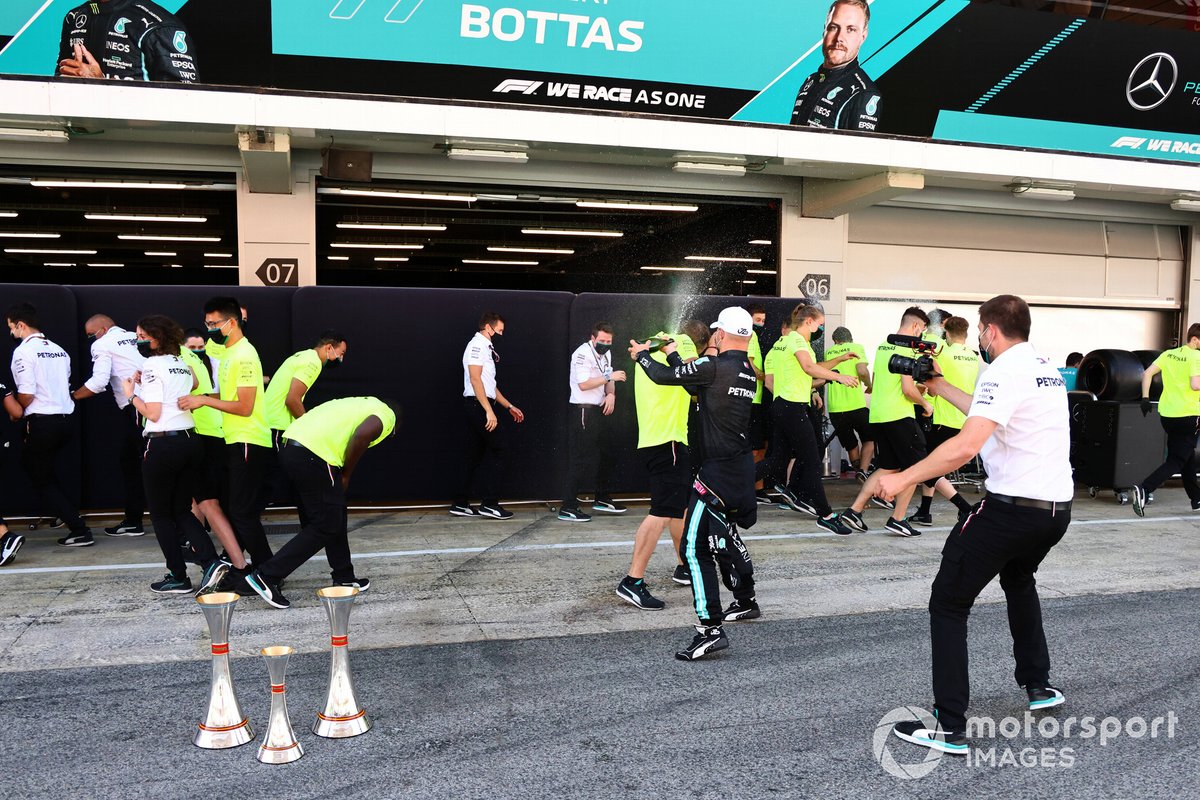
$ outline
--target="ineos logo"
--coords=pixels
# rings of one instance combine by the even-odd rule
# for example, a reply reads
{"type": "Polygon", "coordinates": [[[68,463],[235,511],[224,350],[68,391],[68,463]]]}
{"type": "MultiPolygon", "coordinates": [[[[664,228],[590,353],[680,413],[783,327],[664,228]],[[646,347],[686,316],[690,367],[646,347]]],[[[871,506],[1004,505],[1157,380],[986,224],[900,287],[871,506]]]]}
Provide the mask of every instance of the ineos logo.
{"type": "Polygon", "coordinates": [[[1144,57],[1132,70],[1127,80],[1126,95],[1129,104],[1135,109],[1141,111],[1152,110],[1165,102],[1175,87],[1178,77],[1177,63],[1169,53],[1159,52],[1144,57]]]}

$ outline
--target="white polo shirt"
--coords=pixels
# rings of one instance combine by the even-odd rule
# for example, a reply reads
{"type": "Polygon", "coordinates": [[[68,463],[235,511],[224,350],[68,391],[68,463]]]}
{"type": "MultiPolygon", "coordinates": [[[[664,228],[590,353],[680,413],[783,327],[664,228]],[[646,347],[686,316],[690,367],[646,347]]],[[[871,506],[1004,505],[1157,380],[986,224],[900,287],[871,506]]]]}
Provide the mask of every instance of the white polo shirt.
{"type": "Polygon", "coordinates": [[[579,384],[597,378],[611,376],[611,351],[602,356],[597,353],[589,340],[577,348],[572,355],[570,370],[570,403],[575,404],[598,405],[603,404],[606,388],[604,384],[588,390],[581,390],[579,384]]]}
{"type": "Polygon", "coordinates": [[[111,390],[119,408],[124,409],[129,403],[123,392],[122,385],[123,381],[142,369],[145,360],[138,351],[136,334],[125,330],[113,324],[103,336],[96,339],[91,346],[91,354],[93,365],[93,374],[83,385],[97,395],[103,392],[107,389],[111,390]]]}
{"type": "Polygon", "coordinates": [[[144,433],[193,429],[195,425],[191,412],[177,408],[179,398],[191,394],[193,378],[192,369],[176,355],[161,355],[146,359],[142,368],[141,381],[134,392],[146,403],[161,403],[161,414],[157,421],[145,419],[144,433]]]}
{"type": "Polygon", "coordinates": [[[463,397],[474,397],[475,393],[470,378],[469,366],[482,366],[481,376],[486,395],[490,399],[494,400],[496,391],[496,364],[499,359],[490,339],[479,332],[469,341],[462,358],[464,387],[463,392],[463,397]]]}
{"type": "Polygon", "coordinates": [[[71,414],[74,410],[74,403],[70,393],[70,357],[62,348],[50,341],[41,332],[26,337],[14,351],[11,363],[11,369],[17,393],[34,396],[34,401],[23,411],[26,416],[33,414],[71,414]]]}
{"type": "Polygon", "coordinates": [[[1065,383],[1055,367],[1039,357],[1027,341],[1009,348],[995,360],[978,379],[968,417],[984,417],[999,425],[983,446],[980,455],[988,476],[986,483],[988,491],[1010,496],[1065,503],[1073,498],[1074,490],[1070,460],[1069,419],[1065,383]]]}

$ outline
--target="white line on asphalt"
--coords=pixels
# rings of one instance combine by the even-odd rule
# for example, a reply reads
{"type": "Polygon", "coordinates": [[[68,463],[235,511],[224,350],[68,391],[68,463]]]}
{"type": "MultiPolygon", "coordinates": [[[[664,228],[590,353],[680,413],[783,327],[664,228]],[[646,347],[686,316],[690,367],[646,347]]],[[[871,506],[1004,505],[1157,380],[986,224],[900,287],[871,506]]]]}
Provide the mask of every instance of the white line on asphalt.
{"type": "MultiPolygon", "coordinates": [[[[355,560],[383,558],[400,558],[443,555],[478,554],[489,551],[500,552],[522,552],[601,548],[629,548],[633,542],[629,539],[617,541],[573,542],[508,546],[503,545],[470,547],[357,553],[353,556],[355,560]]],[[[148,563],[127,563],[53,567],[0,568],[0,576],[19,574],[44,574],[98,571],[164,569],[162,562],[148,563]]],[[[1174,516],[1170,517],[1152,517],[1117,520],[1104,519],[1073,521],[1071,527],[1136,523],[1157,523],[1194,520],[1194,516],[1174,516]]],[[[838,539],[845,538],[829,532],[808,532],[804,533],[747,535],[741,538],[748,541],[804,539],[838,539]]],[[[949,532],[952,527],[931,527],[923,530],[930,533],[949,532]]],[[[869,531],[866,535],[879,535],[884,533],[883,529],[869,531]]],[[[670,540],[659,541],[658,546],[670,546],[670,540]]],[[[320,554],[310,560],[320,560],[320,554]]],[[[853,536],[865,535],[857,532],[853,536]]]]}

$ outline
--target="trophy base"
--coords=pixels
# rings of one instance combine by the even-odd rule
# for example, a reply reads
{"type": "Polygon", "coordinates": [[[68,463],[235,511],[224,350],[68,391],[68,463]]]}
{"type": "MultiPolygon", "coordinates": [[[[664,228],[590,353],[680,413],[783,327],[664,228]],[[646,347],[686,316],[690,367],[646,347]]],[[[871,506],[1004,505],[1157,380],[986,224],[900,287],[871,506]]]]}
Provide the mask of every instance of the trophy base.
{"type": "Polygon", "coordinates": [[[256,757],[260,762],[268,764],[284,764],[293,762],[299,759],[305,754],[299,742],[294,742],[290,745],[275,747],[261,746],[256,757]]]}
{"type": "Polygon", "coordinates": [[[195,746],[205,749],[226,749],[241,746],[254,740],[254,734],[247,719],[243,719],[240,723],[232,726],[222,727],[207,726],[201,722],[194,741],[195,746]]]}
{"type": "Polygon", "coordinates": [[[312,729],[313,734],[326,738],[347,738],[357,736],[367,732],[372,728],[372,724],[364,709],[349,717],[334,717],[319,713],[312,729]]]}

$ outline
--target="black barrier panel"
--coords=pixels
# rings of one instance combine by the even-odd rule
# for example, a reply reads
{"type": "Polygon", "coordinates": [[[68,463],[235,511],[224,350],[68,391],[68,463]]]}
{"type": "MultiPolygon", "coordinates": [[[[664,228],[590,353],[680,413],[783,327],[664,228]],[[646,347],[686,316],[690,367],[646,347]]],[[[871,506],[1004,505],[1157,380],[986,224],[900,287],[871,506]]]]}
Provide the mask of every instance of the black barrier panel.
{"type": "MultiPolygon", "coordinates": [[[[29,302],[38,309],[43,331],[49,339],[63,347],[71,357],[73,387],[78,385],[88,373],[89,361],[75,333],[76,321],[76,299],[70,289],[61,286],[24,284],[0,284],[0,308],[5,309],[16,302],[29,302]]],[[[0,436],[7,444],[0,459],[0,478],[3,482],[0,497],[0,514],[7,516],[53,514],[42,506],[20,465],[21,439],[21,425],[9,421],[4,413],[0,425],[0,436]]],[[[76,414],[76,436],[59,457],[59,473],[69,498],[78,503],[80,497],[81,444],[76,414]]],[[[17,343],[9,336],[5,326],[4,335],[5,344],[0,350],[2,380],[10,389],[14,388],[11,370],[11,357],[17,343]]]]}
{"type": "Polygon", "coordinates": [[[372,289],[305,287],[295,292],[293,308],[293,333],[297,350],[310,346],[321,329],[334,326],[347,337],[348,350],[343,367],[321,376],[307,395],[306,408],[335,397],[371,395],[400,402],[404,416],[396,436],[366,454],[349,491],[352,500],[378,502],[449,501],[462,464],[463,353],[483,311],[495,310],[505,318],[505,334],[493,340],[499,356],[498,385],[501,392],[527,415],[524,424],[516,425],[506,411],[497,410],[508,441],[500,492],[503,498],[544,499],[555,496],[565,464],[565,403],[560,401],[567,378],[566,328],[572,296],[568,293],[427,289],[372,289]]]}
{"type": "MultiPolygon", "coordinates": [[[[248,311],[247,337],[254,345],[262,359],[264,375],[269,376],[292,350],[291,298],[296,290],[290,288],[175,286],[73,286],[76,310],[69,341],[81,358],[74,366],[76,387],[91,374],[90,352],[86,343],[84,324],[93,314],[108,314],[117,325],[132,331],[141,317],[153,314],[164,314],[176,320],[182,326],[204,328],[203,304],[217,294],[233,295],[248,311]]],[[[83,499],[87,508],[123,508],[124,498],[121,476],[117,463],[121,420],[111,393],[78,402],[83,428],[83,446],[86,457],[83,473],[83,499]]]]}
{"type": "MultiPolygon", "coordinates": [[[[615,417],[615,463],[611,488],[615,493],[646,492],[648,485],[648,478],[640,457],[636,453],[637,429],[633,387],[635,365],[627,355],[629,339],[644,339],[660,331],[677,332],[681,319],[696,318],[711,324],[724,307],[762,305],[767,311],[767,321],[760,343],[764,356],[778,338],[780,324],[801,300],[785,298],[710,296],[687,296],[624,294],[585,294],[577,295],[572,306],[569,330],[568,354],[589,338],[594,323],[608,320],[614,327],[613,368],[628,372],[628,381],[618,384],[615,417]]],[[[569,402],[569,378],[565,377],[554,389],[554,401],[565,409],[569,402]]],[[[565,427],[556,434],[566,447],[565,427]]],[[[558,488],[560,494],[566,490],[565,475],[558,488]]],[[[565,359],[562,372],[567,375],[565,359]]]]}

